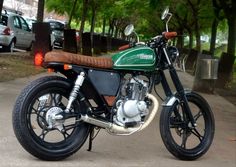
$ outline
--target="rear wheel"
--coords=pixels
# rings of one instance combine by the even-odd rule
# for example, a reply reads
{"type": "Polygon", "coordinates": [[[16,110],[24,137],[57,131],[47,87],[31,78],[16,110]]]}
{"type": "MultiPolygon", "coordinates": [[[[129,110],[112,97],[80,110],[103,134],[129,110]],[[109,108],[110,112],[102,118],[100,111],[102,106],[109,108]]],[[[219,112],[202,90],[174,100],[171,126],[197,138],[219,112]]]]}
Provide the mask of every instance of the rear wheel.
{"type": "Polygon", "coordinates": [[[69,95],[72,88],[70,83],[62,77],[47,77],[41,78],[33,82],[22,91],[16,102],[13,112],[13,126],[16,137],[20,143],[28,152],[37,157],[44,160],[61,160],[75,153],[83,145],[87,138],[89,133],[90,127],[89,125],[83,122],[79,121],[79,117],[81,110],[79,103],[75,101],[72,106],[72,110],[68,113],[64,112],[67,104],[69,95]],[[63,118],[55,118],[58,116],[63,116],[63,118]]]}
{"type": "Polygon", "coordinates": [[[214,118],[211,110],[207,102],[199,95],[195,93],[191,92],[186,94],[189,105],[192,113],[197,124],[197,127],[192,127],[189,119],[184,111],[182,102],[177,101],[170,107],[164,107],[161,114],[160,119],[160,131],[162,139],[167,149],[175,156],[180,159],[185,160],[193,160],[198,158],[207,152],[212,142],[214,135],[214,118]]]}

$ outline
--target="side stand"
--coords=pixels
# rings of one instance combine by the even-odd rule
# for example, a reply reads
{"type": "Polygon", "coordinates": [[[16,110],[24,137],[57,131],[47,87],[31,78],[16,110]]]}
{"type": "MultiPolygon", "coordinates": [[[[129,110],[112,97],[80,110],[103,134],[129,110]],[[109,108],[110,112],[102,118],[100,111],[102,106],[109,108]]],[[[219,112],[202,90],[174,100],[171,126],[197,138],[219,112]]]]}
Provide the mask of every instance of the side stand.
{"type": "Polygon", "coordinates": [[[100,128],[96,127],[92,127],[89,135],[89,145],[87,151],[91,151],[92,149],[93,140],[96,138],[100,130],[100,128]]]}

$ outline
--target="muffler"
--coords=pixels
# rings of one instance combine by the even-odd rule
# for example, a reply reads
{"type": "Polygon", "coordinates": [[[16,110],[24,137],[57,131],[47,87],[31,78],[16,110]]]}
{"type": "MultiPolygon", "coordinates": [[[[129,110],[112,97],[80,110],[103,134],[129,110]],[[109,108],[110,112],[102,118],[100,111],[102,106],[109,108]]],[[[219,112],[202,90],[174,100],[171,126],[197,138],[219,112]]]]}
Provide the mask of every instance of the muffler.
{"type": "Polygon", "coordinates": [[[101,120],[96,119],[91,117],[87,115],[83,116],[81,116],[81,120],[83,120],[85,122],[95,125],[99,127],[104,128],[108,130],[108,132],[116,134],[131,134],[135,132],[140,131],[144,129],[151,123],[155,116],[158,110],[159,105],[158,101],[155,96],[154,96],[151,94],[147,94],[147,96],[151,101],[152,99],[153,104],[153,108],[151,112],[150,113],[149,117],[147,119],[143,124],[138,127],[130,128],[126,128],[122,126],[116,125],[116,124],[101,120]]]}

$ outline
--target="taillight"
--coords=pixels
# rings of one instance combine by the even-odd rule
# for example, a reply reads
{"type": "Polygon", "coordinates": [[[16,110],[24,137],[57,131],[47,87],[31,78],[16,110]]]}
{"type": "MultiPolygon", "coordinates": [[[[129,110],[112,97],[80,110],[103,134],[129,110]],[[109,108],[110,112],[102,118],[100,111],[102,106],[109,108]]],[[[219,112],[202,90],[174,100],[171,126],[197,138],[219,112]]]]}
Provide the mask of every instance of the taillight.
{"type": "Polygon", "coordinates": [[[37,66],[41,66],[43,62],[43,54],[41,53],[36,53],[34,59],[34,64],[37,66]]]}
{"type": "Polygon", "coordinates": [[[11,31],[9,27],[5,28],[3,31],[3,35],[11,35],[11,31]]]}

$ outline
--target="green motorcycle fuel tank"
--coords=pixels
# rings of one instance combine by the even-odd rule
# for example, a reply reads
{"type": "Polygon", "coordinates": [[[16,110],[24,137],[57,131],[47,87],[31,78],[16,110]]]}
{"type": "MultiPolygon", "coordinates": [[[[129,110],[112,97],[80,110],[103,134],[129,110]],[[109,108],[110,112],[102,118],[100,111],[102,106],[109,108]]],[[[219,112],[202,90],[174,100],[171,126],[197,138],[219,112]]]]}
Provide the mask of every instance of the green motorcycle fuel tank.
{"type": "Polygon", "coordinates": [[[156,57],[154,51],[150,48],[146,46],[137,46],[120,52],[115,54],[112,58],[113,64],[113,69],[128,70],[147,71],[154,71],[155,69],[155,65],[156,57]]]}

